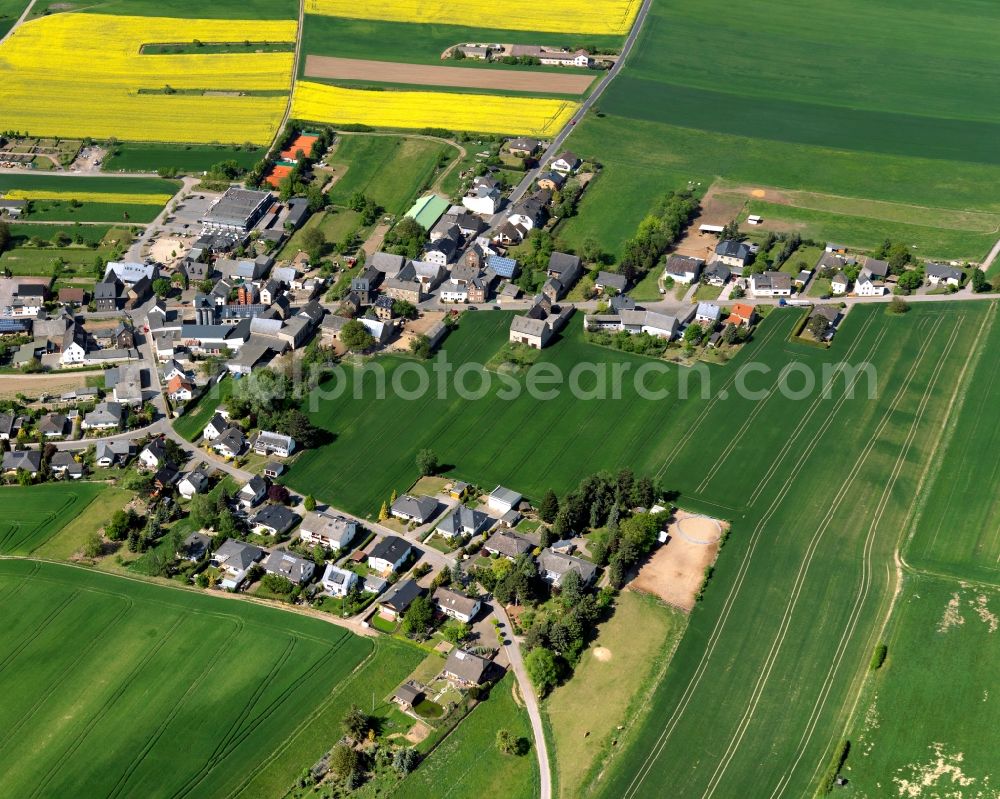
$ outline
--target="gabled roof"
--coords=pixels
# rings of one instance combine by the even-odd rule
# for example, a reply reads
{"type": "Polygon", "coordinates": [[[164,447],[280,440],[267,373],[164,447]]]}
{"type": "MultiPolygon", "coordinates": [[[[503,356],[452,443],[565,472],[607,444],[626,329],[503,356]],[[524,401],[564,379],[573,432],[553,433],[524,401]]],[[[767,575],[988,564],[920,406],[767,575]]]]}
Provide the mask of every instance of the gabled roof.
{"type": "Polygon", "coordinates": [[[471,616],[477,609],[479,604],[479,600],[467,596],[463,594],[444,587],[440,587],[435,590],[432,599],[439,607],[449,609],[467,616],[471,616]]]}
{"type": "Polygon", "coordinates": [[[301,518],[289,509],[280,505],[267,505],[258,512],[253,520],[253,524],[264,526],[275,530],[280,534],[292,529],[301,518]]]}
{"type": "Polygon", "coordinates": [[[484,549],[497,552],[502,555],[512,558],[531,551],[533,546],[529,540],[512,532],[501,530],[491,535],[484,544],[484,549]]]}
{"type": "Polygon", "coordinates": [[[414,496],[407,494],[403,494],[393,503],[391,509],[393,513],[400,513],[416,519],[421,520],[429,518],[437,508],[438,502],[433,497],[423,496],[414,496]]]}
{"type": "Polygon", "coordinates": [[[398,583],[389,590],[380,604],[398,613],[404,613],[413,601],[424,593],[424,589],[419,586],[414,580],[408,579],[398,583]]]}
{"type": "Polygon", "coordinates": [[[398,562],[411,548],[410,543],[404,539],[400,537],[392,535],[386,535],[373,547],[369,554],[370,558],[385,560],[392,563],[398,562]]]}
{"type": "Polygon", "coordinates": [[[444,671],[468,683],[477,684],[481,682],[490,662],[475,654],[455,647],[449,654],[444,667],[444,671]]]}
{"type": "Polygon", "coordinates": [[[719,242],[716,246],[715,251],[717,255],[725,257],[732,257],[747,260],[750,254],[750,248],[746,243],[732,239],[727,239],[719,242]]]}
{"type": "Polygon", "coordinates": [[[265,555],[264,550],[252,545],[232,539],[227,539],[214,554],[214,559],[219,563],[243,572],[265,555]]]}

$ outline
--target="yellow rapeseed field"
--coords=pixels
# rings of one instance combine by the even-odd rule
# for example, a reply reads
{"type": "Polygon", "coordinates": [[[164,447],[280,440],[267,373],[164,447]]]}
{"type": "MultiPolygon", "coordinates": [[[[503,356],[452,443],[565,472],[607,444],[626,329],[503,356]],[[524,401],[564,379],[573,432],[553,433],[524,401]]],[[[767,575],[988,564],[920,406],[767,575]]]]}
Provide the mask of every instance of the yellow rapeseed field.
{"type": "Polygon", "coordinates": [[[440,93],[425,91],[378,91],[351,89],[299,80],[293,96],[292,116],[299,120],[335,124],[365,124],[373,126],[405,129],[433,127],[455,130],[545,136],[555,134],[564,126],[577,108],[576,104],[567,100],[474,94],[440,93]]]}
{"type": "Polygon", "coordinates": [[[64,13],[35,19],[20,26],[0,47],[0,118],[4,128],[45,136],[84,137],[186,142],[269,142],[284,112],[292,74],[293,53],[203,54],[140,55],[142,44],[176,42],[295,41],[295,21],[199,20],[64,13]],[[228,94],[208,96],[183,90],[223,91],[228,94]],[[248,91],[274,92],[269,96],[238,95],[248,91]],[[161,92],[168,86],[177,93],[139,93],[161,92]]]}
{"type": "Polygon", "coordinates": [[[119,204],[133,204],[164,205],[174,196],[170,194],[154,194],[102,192],[33,190],[25,190],[15,189],[7,191],[4,195],[5,199],[15,200],[20,199],[38,201],[54,200],[104,203],[119,204]]]}
{"type": "Polygon", "coordinates": [[[458,3],[445,0],[332,0],[305,0],[306,13],[350,18],[421,23],[455,24],[456,19],[484,21],[495,20],[491,27],[519,30],[589,34],[624,34],[628,32],[641,4],[641,0],[549,0],[540,4],[524,0],[511,0],[501,5],[489,0],[468,0],[458,3]]]}

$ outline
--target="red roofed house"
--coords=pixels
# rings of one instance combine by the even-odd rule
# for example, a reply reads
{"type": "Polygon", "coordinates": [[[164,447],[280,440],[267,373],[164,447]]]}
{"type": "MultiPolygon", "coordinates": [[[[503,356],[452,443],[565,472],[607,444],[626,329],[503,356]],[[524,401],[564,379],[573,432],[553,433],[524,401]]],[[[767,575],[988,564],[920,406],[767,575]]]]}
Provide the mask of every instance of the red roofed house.
{"type": "Polygon", "coordinates": [[[168,395],[173,402],[185,402],[190,401],[193,395],[193,385],[189,381],[179,374],[175,374],[168,383],[167,388],[168,395]]]}
{"type": "Polygon", "coordinates": [[[755,306],[743,303],[735,303],[732,308],[730,315],[726,320],[727,324],[748,326],[752,325],[756,317],[755,306]]]}

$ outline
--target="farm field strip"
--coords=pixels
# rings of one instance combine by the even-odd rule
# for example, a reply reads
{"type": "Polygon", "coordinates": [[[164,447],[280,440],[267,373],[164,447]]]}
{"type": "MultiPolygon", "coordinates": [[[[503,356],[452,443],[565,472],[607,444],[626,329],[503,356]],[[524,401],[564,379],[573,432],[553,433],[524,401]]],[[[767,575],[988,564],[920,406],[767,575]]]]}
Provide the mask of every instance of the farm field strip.
{"type": "MultiPolygon", "coordinates": [[[[502,26],[516,30],[546,31],[585,34],[624,34],[628,32],[641,4],[639,0],[551,0],[542,7],[524,0],[515,0],[502,8],[502,26]]],[[[357,3],[350,0],[306,0],[305,9],[307,13],[340,17],[406,22],[455,23],[457,8],[446,0],[431,0],[425,3],[414,0],[387,0],[377,3],[357,3]]],[[[461,12],[466,19],[488,20],[497,15],[499,8],[486,0],[470,0],[462,5],[461,12]]]]}
{"type": "Polygon", "coordinates": [[[573,74],[564,75],[526,70],[490,70],[449,66],[436,66],[313,55],[307,55],[305,61],[305,77],[335,80],[346,80],[484,89],[560,94],[583,94],[594,80],[594,76],[573,74]]]}
{"type": "Polygon", "coordinates": [[[31,190],[9,190],[3,196],[9,200],[22,199],[36,201],[56,200],[65,201],[93,202],[113,204],[144,205],[164,205],[172,198],[174,194],[150,194],[99,192],[87,192],[31,190]]]}
{"type": "Polygon", "coordinates": [[[308,81],[297,81],[292,104],[292,116],[303,121],[334,124],[364,124],[376,127],[407,129],[438,128],[489,133],[527,134],[539,136],[555,135],[575,113],[578,104],[566,100],[424,91],[377,91],[361,89],[349,89],[308,81]]]}
{"type": "Polygon", "coordinates": [[[0,555],[27,555],[45,544],[69,521],[96,499],[105,488],[104,484],[96,483],[76,482],[71,484],[51,484],[27,488],[18,486],[0,487],[0,508],[7,507],[9,511],[3,515],[8,520],[0,525],[0,555]]]}
{"type": "MultiPolygon", "coordinates": [[[[674,712],[667,721],[660,735],[640,770],[632,779],[625,794],[626,798],[637,795],[643,783],[666,746],[680,719],[686,711],[705,673],[747,576],[760,537],[793,485],[793,480],[786,480],[765,511],[751,534],[746,555],[741,562],[735,579],[728,593],[721,613],[713,628],[695,672],[674,712]]],[[[886,413],[878,431],[873,435],[848,472],[850,478],[842,484],[820,527],[813,535],[805,557],[800,565],[792,591],[792,601],[785,606],[775,643],[784,639],[790,619],[789,609],[793,610],[803,583],[806,569],[823,531],[845,498],[859,470],[875,447],[878,435],[888,422],[890,414],[886,413]]],[[[928,337],[908,373],[908,378],[914,374],[931,341],[928,337]]],[[[749,700],[754,707],[764,687],[763,675],[759,679],[749,700]]],[[[768,667],[772,666],[777,652],[774,642],[768,656],[768,667]]],[[[818,435],[825,432],[833,422],[835,416],[829,415],[818,435]]],[[[909,379],[896,394],[893,405],[901,399],[909,379]]],[[[705,795],[709,796],[717,784],[714,774],[705,795]]],[[[727,755],[732,747],[732,738],[727,749],[727,755]]]]}
{"type": "Polygon", "coordinates": [[[176,39],[180,32],[199,40],[242,39],[293,42],[296,36],[295,21],[177,19],[74,13],[39,18],[22,25],[0,47],[0,101],[5,107],[5,124],[41,135],[112,137],[143,140],[267,142],[280,119],[290,87],[293,53],[139,55],[143,43],[176,39]],[[246,92],[271,92],[274,96],[252,96],[246,92]],[[208,97],[200,93],[209,90],[223,94],[208,97]]]}

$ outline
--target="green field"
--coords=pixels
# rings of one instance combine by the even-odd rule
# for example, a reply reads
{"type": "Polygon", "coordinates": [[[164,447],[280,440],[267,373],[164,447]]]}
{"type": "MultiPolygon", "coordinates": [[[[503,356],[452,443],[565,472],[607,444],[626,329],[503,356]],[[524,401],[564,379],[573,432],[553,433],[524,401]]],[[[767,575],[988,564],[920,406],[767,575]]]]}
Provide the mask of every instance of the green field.
{"type": "Polygon", "coordinates": [[[357,212],[344,208],[313,214],[303,226],[292,235],[284,246],[280,258],[292,258],[300,251],[304,249],[303,241],[306,231],[317,228],[324,233],[326,241],[330,244],[338,244],[344,240],[345,236],[358,230],[361,226],[361,215],[357,212]]]}
{"type": "MultiPolygon", "coordinates": [[[[83,551],[87,538],[94,532],[104,527],[115,511],[125,506],[136,495],[132,491],[112,486],[102,486],[99,502],[92,502],[81,510],[74,507],[72,516],[58,532],[41,545],[32,550],[31,555],[38,558],[57,560],[69,560],[83,551]]],[[[68,492],[73,486],[64,486],[68,492]]]]}
{"type": "Polygon", "coordinates": [[[407,777],[391,795],[403,799],[421,799],[436,795],[460,797],[501,796],[513,799],[530,799],[538,795],[538,771],[531,730],[526,712],[514,702],[512,695],[513,677],[509,675],[492,688],[488,700],[476,706],[458,729],[437,746],[417,770],[407,777]],[[530,746],[524,755],[510,756],[500,753],[495,744],[496,730],[504,727],[516,736],[529,742],[530,746]]]}
{"type": "Polygon", "coordinates": [[[550,731],[550,756],[557,772],[558,795],[570,799],[579,795],[581,787],[613,752],[619,726],[635,724],[642,716],[646,700],[686,626],[686,615],[661,603],[655,598],[625,590],[617,597],[613,617],[600,625],[594,644],[585,652],[570,681],[555,689],[544,705],[550,731]],[[602,658],[595,654],[599,646],[602,658]]]}
{"type": "Polygon", "coordinates": [[[1000,727],[1000,703],[995,696],[1000,645],[996,624],[1000,609],[1000,592],[994,587],[975,586],[923,576],[911,577],[898,602],[898,617],[887,637],[888,659],[870,683],[849,736],[852,746],[844,774],[850,785],[838,794],[853,799],[873,799],[886,796],[939,797],[996,796],[997,732],[1000,727]]]}
{"type": "Polygon", "coordinates": [[[32,17],[57,11],[81,11],[121,15],[153,16],[187,18],[236,19],[295,19],[298,9],[292,0],[223,0],[217,3],[208,4],[192,0],[113,0],[100,4],[91,4],[76,0],[69,2],[62,0],[47,0],[36,5],[32,13],[32,17]]]}
{"type": "Polygon", "coordinates": [[[13,223],[10,227],[14,247],[0,254],[0,268],[7,268],[15,275],[50,276],[59,258],[63,261],[60,276],[95,278],[94,264],[96,259],[108,260],[114,252],[119,237],[131,237],[129,230],[108,224],[69,225],[13,223]],[[74,243],[68,247],[49,246],[35,247],[29,241],[36,236],[44,241],[53,242],[60,233],[68,235],[74,243]]]}
{"type": "Polygon", "coordinates": [[[0,555],[27,555],[45,546],[59,531],[76,517],[85,512],[93,501],[106,487],[102,483],[74,482],[70,484],[50,484],[28,487],[12,486],[0,487],[0,506],[3,510],[3,521],[0,525],[0,555]]]}
{"type": "Polygon", "coordinates": [[[971,364],[972,375],[963,387],[958,404],[948,420],[947,443],[940,450],[924,489],[917,498],[917,514],[912,533],[904,554],[908,564],[935,572],[945,572],[960,578],[973,578],[1000,584],[1000,498],[994,488],[1000,477],[1000,430],[994,421],[995,409],[1000,406],[1000,370],[993,354],[1000,345],[1000,325],[993,323],[986,342],[987,354],[971,364]]]}
{"type": "MultiPolygon", "coordinates": [[[[762,5],[734,7],[720,0],[694,6],[669,0],[654,4],[630,60],[599,101],[599,111],[579,124],[567,144],[575,151],[605,164],[603,181],[626,191],[599,188],[609,201],[583,200],[580,217],[566,225],[564,234],[572,242],[594,233],[608,252],[618,252],[622,239],[630,235],[657,195],[692,181],[708,186],[717,176],[741,184],[815,191],[849,198],[872,199],[920,206],[912,215],[926,218],[939,208],[997,212],[1000,208],[993,187],[1000,178],[1000,154],[992,145],[1000,128],[1000,110],[987,101],[999,54],[986,44],[1000,31],[1000,11],[975,0],[963,0],[944,9],[929,0],[899,6],[889,0],[832,4],[823,0],[768,0],[762,5]],[[852,42],[851,58],[832,55],[830,30],[836,40],[852,42]],[[615,214],[616,224],[603,223],[605,213],[615,214]]],[[[944,223],[944,234],[887,227],[886,234],[913,235],[943,248],[943,257],[983,256],[989,249],[976,234],[962,235],[944,223]]],[[[868,240],[872,226],[846,232],[868,240]]]]}
{"type": "Polygon", "coordinates": [[[105,159],[101,169],[106,172],[154,172],[160,169],[174,168],[181,172],[191,173],[205,171],[219,162],[234,160],[243,168],[250,168],[264,156],[264,149],[257,147],[213,145],[174,145],[143,143],[124,143],[117,146],[117,152],[105,159]]]}
{"type": "Polygon", "coordinates": [[[0,37],[6,34],[16,21],[27,5],[27,0],[0,0],[0,37]]]}
{"type": "Polygon", "coordinates": [[[163,206],[150,204],[82,202],[75,208],[69,201],[53,200],[33,201],[31,212],[24,218],[31,221],[80,222],[108,222],[149,223],[163,210],[163,206]]]}
{"type": "Polygon", "coordinates": [[[148,194],[175,194],[181,185],[178,181],[146,177],[116,177],[31,174],[17,173],[19,174],[0,174],[0,193],[14,189],[52,191],[71,193],[75,191],[89,192],[148,194]]]}
{"type": "Polygon", "coordinates": [[[194,441],[200,437],[205,426],[212,418],[217,407],[222,404],[230,397],[233,388],[234,378],[230,377],[225,377],[209,390],[187,406],[186,411],[183,415],[174,421],[173,425],[178,434],[190,441],[194,441]]]}
{"type": "MultiPolygon", "coordinates": [[[[583,46],[612,48],[621,46],[622,36],[594,36],[488,29],[484,27],[394,22],[340,18],[307,14],[303,31],[303,53],[343,57],[441,65],[441,54],[452,45],[468,42],[488,42],[561,46],[573,49],[583,46]]],[[[509,69],[513,68],[500,64],[488,64],[467,59],[460,62],[443,62],[469,67],[509,69]]],[[[299,66],[300,77],[303,77],[304,57],[299,66]]],[[[564,68],[553,67],[547,69],[560,70],[564,68]]],[[[548,68],[530,67],[535,70],[548,68]]]]}
{"type": "Polygon", "coordinates": [[[19,560],[0,562],[0,598],[7,623],[0,639],[5,684],[11,688],[1,710],[0,763],[4,773],[0,796],[22,798],[31,796],[278,797],[339,738],[339,718],[353,701],[383,698],[422,658],[418,650],[392,642],[357,637],[333,625],[284,611],[52,564],[19,560]]]}
{"type": "Polygon", "coordinates": [[[396,136],[341,135],[332,154],[327,160],[340,175],[329,192],[330,202],[345,206],[353,192],[360,191],[384,208],[387,213],[396,214],[406,211],[430,180],[442,155],[452,155],[455,149],[438,141],[396,136]]]}

